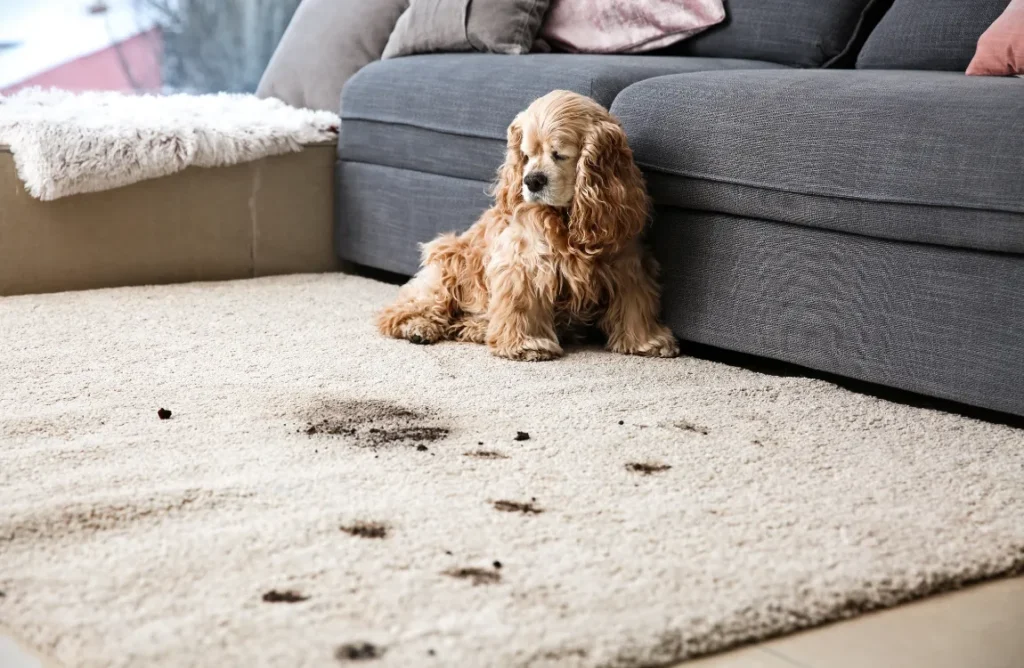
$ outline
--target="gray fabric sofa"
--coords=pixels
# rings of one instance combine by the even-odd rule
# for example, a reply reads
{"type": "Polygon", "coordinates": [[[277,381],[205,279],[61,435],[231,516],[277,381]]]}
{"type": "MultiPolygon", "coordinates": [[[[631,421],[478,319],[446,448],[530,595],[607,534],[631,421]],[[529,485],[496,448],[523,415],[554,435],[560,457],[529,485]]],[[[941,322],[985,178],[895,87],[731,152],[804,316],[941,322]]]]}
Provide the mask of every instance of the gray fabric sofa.
{"type": "MultiPolygon", "coordinates": [[[[490,204],[486,189],[502,159],[507,124],[533,99],[557,87],[591,95],[622,119],[657,208],[647,239],[663,265],[664,316],[680,338],[1009,413],[1024,416],[1024,79],[969,78],[956,71],[884,69],[887,56],[902,63],[915,45],[879,43],[894,28],[884,22],[890,2],[866,0],[732,0],[729,23],[666,53],[642,56],[437,54],[377,62],[361,70],[344,88],[337,169],[336,242],[338,255],[348,262],[407,275],[418,269],[418,244],[442,232],[465,229],[490,204]],[[854,67],[860,46],[872,39],[871,69],[854,67]]],[[[996,16],[1006,0],[962,0],[996,16]]],[[[949,27],[944,40],[977,41],[970,30],[959,36],[949,27]]],[[[896,0],[903,21],[908,0],[896,0]]]]}

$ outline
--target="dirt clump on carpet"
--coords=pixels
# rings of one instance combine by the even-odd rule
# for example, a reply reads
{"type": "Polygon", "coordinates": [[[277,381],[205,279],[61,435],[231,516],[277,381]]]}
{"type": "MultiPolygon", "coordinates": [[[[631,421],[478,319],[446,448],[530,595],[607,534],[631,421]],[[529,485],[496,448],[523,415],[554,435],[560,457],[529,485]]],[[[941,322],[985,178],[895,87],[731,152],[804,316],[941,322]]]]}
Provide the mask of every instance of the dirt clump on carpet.
{"type": "Polygon", "coordinates": [[[340,527],[341,531],[353,536],[364,538],[377,539],[382,539],[387,537],[389,529],[386,524],[378,522],[369,522],[362,521],[340,527]]]}
{"type": "Polygon", "coordinates": [[[682,420],[675,422],[675,427],[684,431],[696,433],[705,436],[709,434],[709,430],[705,427],[693,423],[685,420],[682,420]]]}
{"type": "Polygon", "coordinates": [[[366,642],[358,642],[356,643],[348,643],[338,646],[335,651],[335,657],[338,661],[349,662],[373,660],[381,658],[384,653],[384,649],[372,643],[366,642]]]}
{"type": "Polygon", "coordinates": [[[306,601],[310,597],[292,590],[271,590],[263,594],[262,601],[270,603],[296,603],[306,601]]]}
{"type": "Polygon", "coordinates": [[[497,569],[493,570],[472,567],[453,569],[443,572],[450,577],[458,579],[470,580],[474,586],[494,584],[500,583],[502,578],[497,569]]]}
{"type": "Polygon", "coordinates": [[[508,459],[508,456],[498,451],[484,450],[475,450],[464,453],[465,456],[480,459],[508,459]]]}
{"type": "Polygon", "coordinates": [[[629,471],[639,473],[643,475],[651,475],[655,473],[663,472],[671,469],[671,465],[648,462],[630,462],[625,465],[625,468],[629,471]]]}
{"type": "Polygon", "coordinates": [[[499,500],[492,502],[495,509],[503,512],[527,514],[541,514],[544,510],[535,506],[535,500],[528,502],[519,502],[507,500],[499,500]]]}

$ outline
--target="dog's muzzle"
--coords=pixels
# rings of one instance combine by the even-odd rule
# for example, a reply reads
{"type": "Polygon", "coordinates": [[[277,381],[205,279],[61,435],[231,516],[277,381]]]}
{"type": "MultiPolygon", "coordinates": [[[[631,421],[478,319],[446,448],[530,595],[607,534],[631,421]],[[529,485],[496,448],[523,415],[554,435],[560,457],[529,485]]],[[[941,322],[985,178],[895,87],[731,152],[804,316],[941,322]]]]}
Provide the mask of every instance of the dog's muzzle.
{"type": "Polygon", "coordinates": [[[543,172],[533,172],[524,177],[524,182],[528,190],[532,193],[537,193],[543,190],[548,185],[548,178],[543,172]]]}

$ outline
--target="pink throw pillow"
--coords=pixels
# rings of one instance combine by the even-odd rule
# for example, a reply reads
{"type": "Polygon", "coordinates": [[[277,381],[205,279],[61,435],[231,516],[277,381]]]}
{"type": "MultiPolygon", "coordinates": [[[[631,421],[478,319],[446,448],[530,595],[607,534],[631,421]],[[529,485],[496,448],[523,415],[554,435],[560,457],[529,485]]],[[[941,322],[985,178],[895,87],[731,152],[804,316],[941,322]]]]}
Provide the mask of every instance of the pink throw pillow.
{"type": "Polygon", "coordinates": [[[630,53],[654,50],[683,40],[723,21],[725,17],[724,0],[553,0],[541,32],[541,37],[550,43],[570,51],[598,53],[630,53]]]}
{"type": "Polygon", "coordinates": [[[967,75],[987,75],[1004,76],[1024,74],[1024,0],[1011,0],[1005,11],[980,37],[976,53],[967,70],[967,75]]]}

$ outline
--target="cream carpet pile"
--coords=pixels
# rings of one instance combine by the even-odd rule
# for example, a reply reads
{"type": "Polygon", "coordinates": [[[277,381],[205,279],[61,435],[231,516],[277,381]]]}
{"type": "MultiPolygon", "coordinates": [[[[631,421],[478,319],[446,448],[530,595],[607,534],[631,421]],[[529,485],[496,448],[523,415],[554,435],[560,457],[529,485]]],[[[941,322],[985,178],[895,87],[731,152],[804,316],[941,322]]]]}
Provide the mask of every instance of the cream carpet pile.
{"type": "Polygon", "coordinates": [[[819,380],[771,376],[694,358],[650,360],[576,348],[560,361],[537,364],[505,362],[472,345],[415,346],[377,336],[371,314],[395,295],[395,286],[336,275],[0,298],[0,623],[68,666],[583,666],[625,668],[669,665],[684,658],[854,615],[981,579],[1024,570],[1024,431],[856,394],[819,380]]]}
{"type": "Polygon", "coordinates": [[[9,147],[27,192],[40,200],[51,200],[71,195],[106,190],[172,174],[191,166],[220,167],[299,150],[307,144],[336,140],[340,121],[335,113],[291,108],[279,100],[232,94],[203,95],[135,96],[105,91],[78,93],[30,88],[0,99],[0,145],[9,147]]]}

